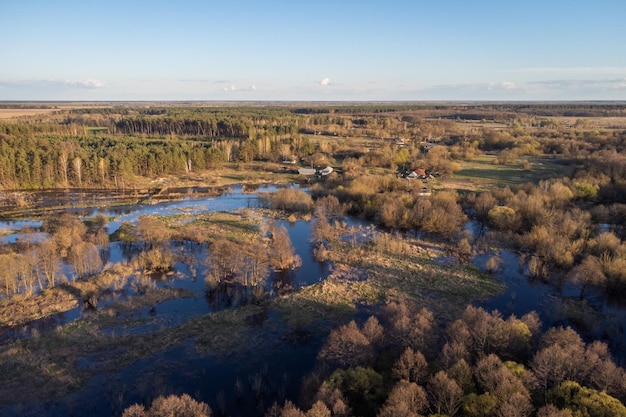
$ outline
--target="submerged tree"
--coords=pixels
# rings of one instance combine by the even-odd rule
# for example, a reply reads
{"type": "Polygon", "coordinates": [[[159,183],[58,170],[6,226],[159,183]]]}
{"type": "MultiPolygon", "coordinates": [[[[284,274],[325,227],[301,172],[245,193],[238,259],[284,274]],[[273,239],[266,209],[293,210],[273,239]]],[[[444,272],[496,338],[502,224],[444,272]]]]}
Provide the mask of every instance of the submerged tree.
{"type": "Polygon", "coordinates": [[[271,239],[270,243],[269,264],[278,270],[293,269],[301,265],[301,258],[297,255],[293,246],[287,230],[284,226],[278,226],[274,223],[269,226],[269,232],[271,239]]]}

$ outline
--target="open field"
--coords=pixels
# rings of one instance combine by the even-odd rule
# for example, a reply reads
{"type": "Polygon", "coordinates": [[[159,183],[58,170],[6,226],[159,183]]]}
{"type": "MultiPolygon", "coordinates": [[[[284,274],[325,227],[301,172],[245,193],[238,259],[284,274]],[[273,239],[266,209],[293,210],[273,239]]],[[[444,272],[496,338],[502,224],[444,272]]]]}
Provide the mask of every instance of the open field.
{"type": "Polygon", "coordinates": [[[567,128],[577,127],[584,130],[605,129],[626,129],[626,117],[592,117],[588,118],[570,117],[554,117],[554,119],[559,122],[562,127],[567,128]]]}
{"type": "Polygon", "coordinates": [[[28,116],[43,115],[52,113],[59,110],[57,109],[51,109],[47,108],[43,109],[6,109],[0,108],[0,119],[10,119],[28,116]]]}
{"type": "Polygon", "coordinates": [[[530,169],[524,169],[520,163],[500,164],[495,164],[496,156],[492,155],[482,155],[471,160],[461,162],[462,169],[451,178],[440,178],[434,186],[438,188],[443,188],[473,191],[479,191],[497,187],[521,185],[528,182],[536,183],[544,179],[562,177],[568,175],[570,168],[562,164],[561,160],[548,157],[531,157],[525,158],[530,164],[530,169]]]}

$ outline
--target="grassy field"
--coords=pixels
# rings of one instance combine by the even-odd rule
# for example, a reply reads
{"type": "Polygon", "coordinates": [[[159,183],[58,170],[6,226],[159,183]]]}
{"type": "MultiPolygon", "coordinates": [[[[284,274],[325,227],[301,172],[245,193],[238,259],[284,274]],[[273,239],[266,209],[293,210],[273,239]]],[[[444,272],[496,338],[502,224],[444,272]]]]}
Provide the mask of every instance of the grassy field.
{"type": "Polygon", "coordinates": [[[529,162],[529,169],[524,169],[521,163],[501,164],[495,164],[496,156],[490,155],[482,155],[469,161],[461,162],[462,169],[450,178],[440,178],[436,185],[441,188],[452,188],[462,190],[480,191],[499,186],[512,186],[519,185],[529,182],[536,183],[543,179],[563,177],[568,174],[569,167],[562,164],[562,160],[545,157],[530,157],[525,159],[529,162]]]}

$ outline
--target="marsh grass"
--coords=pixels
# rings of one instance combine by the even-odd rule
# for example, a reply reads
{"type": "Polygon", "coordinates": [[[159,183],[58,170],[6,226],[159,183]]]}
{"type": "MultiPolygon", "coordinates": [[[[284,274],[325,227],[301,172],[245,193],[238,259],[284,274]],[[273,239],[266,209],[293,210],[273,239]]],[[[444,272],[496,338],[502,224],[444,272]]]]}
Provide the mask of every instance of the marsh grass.
{"type": "Polygon", "coordinates": [[[294,293],[272,301],[272,307],[278,311],[284,321],[290,326],[297,328],[306,327],[312,325],[322,325],[326,322],[332,322],[352,316],[357,312],[357,306],[362,303],[377,303],[385,296],[365,282],[360,282],[350,277],[354,272],[344,267],[336,271],[324,281],[314,285],[302,288],[294,293]]]}
{"type": "Polygon", "coordinates": [[[459,314],[467,303],[495,294],[503,290],[503,286],[475,268],[459,263],[448,265],[439,264],[435,259],[445,254],[445,246],[436,242],[425,241],[406,235],[377,232],[369,243],[359,246],[353,246],[336,241],[325,250],[325,256],[335,263],[366,272],[366,278],[358,283],[368,286],[368,293],[383,295],[358,300],[362,302],[371,302],[372,299],[385,300],[403,299],[412,302],[417,307],[425,307],[445,318],[453,318],[459,314]]]}
{"type": "MultiPolygon", "coordinates": [[[[250,342],[249,337],[260,337],[250,330],[248,318],[266,310],[263,306],[251,305],[235,309],[226,310],[196,318],[183,325],[170,327],[149,334],[134,335],[123,332],[116,335],[105,334],[100,329],[115,324],[127,324],[123,318],[108,314],[109,309],[72,322],[38,338],[18,341],[0,347],[0,405],[25,401],[49,400],[77,389],[94,375],[119,369],[141,358],[145,358],[189,340],[195,341],[198,351],[221,355],[231,354],[245,346],[258,346],[258,343],[250,342]],[[23,390],[24,386],[36,386],[38,390],[23,390]]],[[[128,303],[119,304],[111,307],[117,309],[133,309],[166,299],[185,295],[184,290],[160,291],[157,293],[135,298],[128,303]]]]}
{"type": "MultiPolygon", "coordinates": [[[[176,227],[178,238],[192,240],[201,243],[212,243],[218,238],[225,238],[231,241],[239,243],[249,241],[258,234],[258,225],[260,222],[260,216],[253,216],[244,210],[235,212],[214,212],[193,216],[192,220],[182,226],[176,227]]],[[[188,219],[192,219],[190,215],[188,219]]]]}

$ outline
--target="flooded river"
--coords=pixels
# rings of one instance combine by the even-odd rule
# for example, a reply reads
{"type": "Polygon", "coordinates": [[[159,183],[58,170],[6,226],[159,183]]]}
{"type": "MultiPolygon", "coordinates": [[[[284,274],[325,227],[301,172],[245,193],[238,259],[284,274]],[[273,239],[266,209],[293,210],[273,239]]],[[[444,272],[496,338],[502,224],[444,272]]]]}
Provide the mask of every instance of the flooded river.
{"type": "MultiPolygon", "coordinates": [[[[313,338],[303,345],[294,345],[282,339],[280,324],[263,338],[275,341],[258,347],[257,352],[246,357],[229,357],[218,359],[212,355],[198,353],[193,344],[186,342],[116,371],[94,376],[81,390],[55,401],[13,406],[1,411],[1,415],[47,415],[52,416],[79,415],[108,416],[135,402],[141,402],[161,394],[180,394],[185,392],[210,404],[214,411],[224,410],[228,415],[253,415],[262,407],[266,408],[272,405],[263,403],[264,398],[296,398],[301,379],[313,368],[322,340],[313,338]],[[260,394],[255,391],[260,379],[266,392],[260,394]]],[[[167,301],[128,313],[128,318],[142,324],[129,329],[114,327],[101,329],[106,333],[131,332],[137,334],[147,334],[169,326],[184,324],[192,318],[223,309],[236,307],[245,301],[209,294],[203,278],[206,274],[206,246],[187,247],[183,244],[171,244],[175,253],[184,253],[186,260],[175,263],[173,273],[155,281],[157,286],[189,290],[191,296],[167,301]]],[[[566,302],[578,296],[580,291],[570,286],[556,287],[528,279],[516,253],[500,251],[501,267],[493,276],[507,285],[505,292],[476,304],[488,310],[497,309],[506,316],[510,314],[522,315],[533,310],[538,312],[545,326],[574,324],[564,313],[566,302]]],[[[203,195],[190,188],[181,200],[156,202],[147,200],[139,204],[110,207],[70,207],[66,209],[88,218],[101,215],[108,219],[108,230],[111,234],[124,222],[135,223],[140,216],[154,214],[166,216],[183,213],[189,215],[257,207],[259,193],[275,191],[275,186],[263,186],[251,192],[243,186],[234,186],[222,195],[203,195]]],[[[296,289],[326,279],[332,266],[314,260],[311,238],[314,221],[299,220],[294,222],[280,221],[279,225],[285,226],[302,264],[299,268],[286,274],[271,273],[267,288],[269,294],[275,293],[277,286],[296,289]]],[[[626,357],[624,331],[626,311],[623,306],[609,303],[601,293],[589,291],[586,306],[599,312],[605,323],[598,323],[598,329],[612,329],[613,335],[602,334],[602,330],[586,329],[597,339],[612,337],[612,349],[622,366],[626,357]]],[[[0,335],[0,343],[30,336],[35,328],[38,335],[88,314],[81,307],[39,320],[19,328],[6,329],[0,335]]],[[[0,230],[4,234],[0,243],[13,243],[20,239],[36,241],[45,238],[38,220],[8,220],[0,221],[0,230]]],[[[108,249],[108,263],[127,262],[130,256],[115,241],[108,249]]],[[[475,256],[472,262],[482,270],[492,253],[475,256]]],[[[102,300],[99,307],[122,300],[125,295],[122,291],[109,299],[102,300]]],[[[251,323],[251,331],[263,333],[269,330],[251,323]]],[[[269,315],[274,323],[280,323],[279,317],[270,311],[269,315]]],[[[355,227],[363,228],[365,224],[354,222],[355,227]]],[[[101,197],[93,198],[99,204],[103,203],[101,197]]],[[[82,196],[82,203],[88,200],[89,196],[82,196]]],[[[83,365],[89,367],[88,359],[83,365]]]]}

